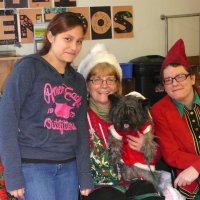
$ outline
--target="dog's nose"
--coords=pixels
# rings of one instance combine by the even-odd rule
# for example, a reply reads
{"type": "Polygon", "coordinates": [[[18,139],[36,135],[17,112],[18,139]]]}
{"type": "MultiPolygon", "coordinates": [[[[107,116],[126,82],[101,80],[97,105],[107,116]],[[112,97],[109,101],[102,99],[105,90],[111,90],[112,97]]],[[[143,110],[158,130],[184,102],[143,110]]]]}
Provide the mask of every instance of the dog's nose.
{"type": "Polygon", "coordinates": [[[131,119],[130,115],[124,115],[123,120],[124,122],[129,123],[131,119]]]}

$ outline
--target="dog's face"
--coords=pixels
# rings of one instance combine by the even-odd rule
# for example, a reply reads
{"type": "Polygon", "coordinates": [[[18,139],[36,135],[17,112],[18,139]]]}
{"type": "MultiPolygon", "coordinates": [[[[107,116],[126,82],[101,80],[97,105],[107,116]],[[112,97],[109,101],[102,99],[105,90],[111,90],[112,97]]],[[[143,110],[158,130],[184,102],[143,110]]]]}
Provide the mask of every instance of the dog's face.
{"type": "Polygon", "coordinates": [[[148,120],[150,120],[150,116],[148,110],[149,110],[148,105],[148,99],[143,99],[139,97],[136,97],[132,95],[125,96],[109,95],[109,99],[111,103],[111,107],[109,115],[110,119],[114,126],[117,130],[132,130],[136,131],[148,120]]]}

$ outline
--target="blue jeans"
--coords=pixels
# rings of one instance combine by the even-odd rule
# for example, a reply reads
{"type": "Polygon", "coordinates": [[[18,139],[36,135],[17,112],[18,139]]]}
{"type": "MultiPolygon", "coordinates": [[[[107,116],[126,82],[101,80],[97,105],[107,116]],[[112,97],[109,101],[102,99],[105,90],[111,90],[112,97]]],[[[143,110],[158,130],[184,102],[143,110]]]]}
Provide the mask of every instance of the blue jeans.
{"type": "Polygon", "coordinates": [[[52,164],[30,163],[22,163],[22,171],[24,176],[25,182],[25,200],[77,200],[78,198],[79,189],[77,171],[76,161],[70,161],[72,162],[61,164],[52,164]]]}

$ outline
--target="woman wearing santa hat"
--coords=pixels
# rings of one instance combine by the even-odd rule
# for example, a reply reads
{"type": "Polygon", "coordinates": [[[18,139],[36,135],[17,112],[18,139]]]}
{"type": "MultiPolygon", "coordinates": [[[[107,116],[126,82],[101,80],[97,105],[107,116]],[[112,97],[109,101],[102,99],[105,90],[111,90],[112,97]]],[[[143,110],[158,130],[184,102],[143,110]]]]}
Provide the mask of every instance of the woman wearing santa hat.
{"type": "MultiPolygon", "coordinates": [[[[112,124],[109,119],[108,115],[111,105],[107,95],[112,94],[121,94],[122,88],[121,82],[122,80],[122,70],[116,58],[113,54],[109,53],[105,46],[101,43],[94,46],[88,54],[81,62],[78,68],[78,72],[82,74],[86,80],[88,92],[88,103],[89,105],[87,117],[88,121],[90,140],[90,155],[92,172],[95,189],[89,196],[82,197],[85,200],[125,200],[131,196],[142,197],[142,193],[150,200],[158,200],[162,198],[157,194],[153,185],[147,181],[141,180],[133,185],[126,184],[121,178],[119,167],[114,166],[110,163],[109,156],[109,146],[108,142],[109,132],[109,128],[112,124]]],[[[144,140],[142,134],[139,138],[132,136],[129,142],[131,148],[137,151],[140,151],[144,140]]]]}
{"type": "Polygon", "coordinates": [[[199,191],[200,156],[200,89],[195,87],[195,75],[192,70],[191,66],[188,62],[185,52],[185,48],[183,40],[179,39],[169,51],[161,67],[161,75],[165,90],[167,94],[165,97],[152,106],[151,112],[155,125],[155,133],[158,137],[158,141],[160,145],[163,157],[168,164],[176,170],[176,178],[173,185],[178,188],[181,193],[188,199],[195,199],[196,195],[199,191]]]}

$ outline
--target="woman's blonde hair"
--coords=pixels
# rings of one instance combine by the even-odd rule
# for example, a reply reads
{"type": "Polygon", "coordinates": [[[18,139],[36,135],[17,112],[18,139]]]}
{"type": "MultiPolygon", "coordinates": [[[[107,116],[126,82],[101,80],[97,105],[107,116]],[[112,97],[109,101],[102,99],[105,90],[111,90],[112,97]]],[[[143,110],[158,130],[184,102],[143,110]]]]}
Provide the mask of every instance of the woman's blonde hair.
{"type": "Polygon", "coordinates": [[[92,76],[100,75],[107,76],[115,76],[117,85],[117,89],[116,94],[122,94],[122,85],[120,77],[120,75],[116,69],[116,67],[108,63],[99,63],[97,64],[92,68],[87,77],[86,81],[88,82],[92,76]]]}

